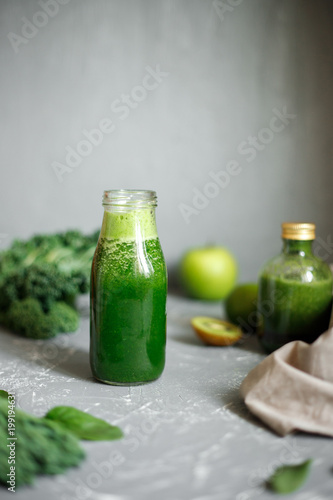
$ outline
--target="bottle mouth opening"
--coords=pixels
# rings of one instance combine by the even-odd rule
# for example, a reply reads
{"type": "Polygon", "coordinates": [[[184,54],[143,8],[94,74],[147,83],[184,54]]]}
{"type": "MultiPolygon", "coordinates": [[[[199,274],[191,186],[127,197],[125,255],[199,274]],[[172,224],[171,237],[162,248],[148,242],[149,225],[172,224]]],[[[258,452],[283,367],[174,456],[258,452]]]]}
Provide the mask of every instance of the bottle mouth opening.
{"type": "Polygon", "coordinates": [[[106,207],[117,207],[125,209],[151,208],[157,206],[157,196],[155,191],[149,190],[142,190],[122,189],[117,190],[108,190],[104,191],[102,205],[106,207]]]}

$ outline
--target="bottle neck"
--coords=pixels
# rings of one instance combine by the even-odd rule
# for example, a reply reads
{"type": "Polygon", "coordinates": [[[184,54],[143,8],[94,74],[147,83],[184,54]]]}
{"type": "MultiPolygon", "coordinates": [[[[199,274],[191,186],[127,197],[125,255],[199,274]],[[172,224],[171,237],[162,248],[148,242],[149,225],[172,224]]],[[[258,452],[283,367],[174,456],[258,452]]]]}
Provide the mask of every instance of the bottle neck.
{"type": "Polygon", "coordinates": [[[157,232],[155,218],[155,208],[157,205],[157,197],[155,191],[141,190],[122,190],[114,190],[104,191],[103,200],[104,214],[101,232],[101,238],[113,239],[132,240],[138,241],[157,237],[157,232]]]}
{"type": "Polygon", "coordinates": [[[293,255],[299,255],[301,256],[312,255],[312,246],[313,240],[300,240],[284,239],[283,237],[283,250],[282,250],[284,254],[293,255]]]}

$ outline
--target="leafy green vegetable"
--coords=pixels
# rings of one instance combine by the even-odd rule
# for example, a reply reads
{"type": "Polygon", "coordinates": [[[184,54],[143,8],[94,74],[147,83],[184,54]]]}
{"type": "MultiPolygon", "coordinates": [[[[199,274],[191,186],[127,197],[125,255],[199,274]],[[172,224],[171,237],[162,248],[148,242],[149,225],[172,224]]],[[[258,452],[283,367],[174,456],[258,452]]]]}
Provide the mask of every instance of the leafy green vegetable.
{"type": "Polygon", "coordinates": [[[8,461],[9,453],[8,443],[13,446],[15,457],[15,485],[18,487],[24,484],[32,484],[36,475],[41,474],[61,474],[69,467],[78,465],[86,455],[78,443],[78,438],[93,440],[111,440],[121,438],[123,434],[120,428],[113,426],[102,420],[74,408],[65,406],[56,407],[50,410],[45,417],[40,418],[32,416],[15,407],[15,415],[11,415],[15,420],[15,440],[8,439],[9,411],[8,400],[8,393],[0,389],[0,483],[8,487],[7,481],[10,468],[8,461]]]}
{"type": "Polygon", "coordinates": [[[21,240],[15,240],[10,247],[0,253],[0,278],[9,272],[16,271],[18,267],[27,267],[33,264],[46,263],[53,264],[61,271],[70,277],[77,280],[81,293],[85,293],[89,291],[89,281],[91,266],[91,262],[99,235],[99,230],[89,235],[84,235],[81,231],[75,230],[71,230],[63,233],[49,234],[38,234],[25,241],[21,240]]]}
{"type": "Polygon", "coordinates": [[[26,298],[26,299],[14,301],[10,306],[6,314],[3,319],[3,324],[16,332],[29,338],[45,339],[53,337],[58,333],[73,332],[78,328],[79,320],[79,316],[77,311],[64,302],[54,302],[47,313],[43,311],[41,303],[36,298],[26,298]]]}
{"type": "Polygon", "coordinates": [[[112,440],[122,438],[123,434],[120,428],[116,426],[113,426],[103,420],[72,407],[68,406],[58,406],[50,410],[45,416],[45,418],[58,422],[72,432],[79,438],[87,440],[112,440]]]}
{"type": "Polygon", "coordinates": [[[15,457],[15,483],[16,487],[26,484],[32,484],[37,474],[61,474],[69,467],[78,465],[84,458],[85,454],[76,437],[56,422],[31,416],[16,408],[15,413],[15,434],[16,440],[8,440],[8,402],[0,397],[0,482],[8,487],[7,481],[10,470],[9,458],[10,448],[6,445],[11,444],[15,457]]]}
{"type": "Polygon", "coordinates": [[[274,491],[281,494],[286,494],[291,493],[295,491],[300,488],[307,478],[309,474],[312,462],[312,459],[309,459],[304,462],[300,464],[296,465],[284,465],[276,469],[276,470],[273,474],[268,481],[268,486],[274,491]]]}
{"type": "Polygon", "coordinates": [[[64,301],[73,305],[73,297],[78,294],[78,286],[74,279],[69,280],[67,276],[57,269],[56,265],[41,263],[39,264],[33,264],[28,267],[18,269],[7,274],[0,287],[0,307],[4,310],[8,308],[13,302],[27,298],[33,298],[39,301],[44,311],[47,312],[55,301],[64,301]]]}
{"type": "Polygon", "coordinates": [[[66,231],[68,232],[48,235],[37,235],[26,241],[15,240],[10,248],[0,253],[0,323],[17,332],[30,338],[44,339],[52,337],[61,332],[75,331],[78,327],[78,314],[74,308],[75,297],[79,294],[88,292],[90,280],[91,263],[98,238],[98,231],[88,236],[83,235],[80,231],[66,231]]]}

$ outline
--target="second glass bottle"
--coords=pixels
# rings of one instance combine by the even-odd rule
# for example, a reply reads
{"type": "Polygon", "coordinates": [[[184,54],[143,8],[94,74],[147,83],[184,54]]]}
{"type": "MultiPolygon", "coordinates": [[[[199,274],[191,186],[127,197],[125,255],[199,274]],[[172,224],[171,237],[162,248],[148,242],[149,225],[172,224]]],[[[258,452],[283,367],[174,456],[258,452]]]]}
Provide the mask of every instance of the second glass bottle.
{"type": "Polygon", "coordinates": [[[258,332],[261,343],[266,351],[270,352],[293,340],[300,340],[311,343],[329,327],[332,304],[332,274],[328,265],[315,256],[312,251],[312,244],[315,237],[315,225],[311,223],[286,222],[282,224],[282,232],[283,246],[282,253],[268,262],[262,270],[259,279],[258,310],[260,319],[258,328],[258,332]]]}

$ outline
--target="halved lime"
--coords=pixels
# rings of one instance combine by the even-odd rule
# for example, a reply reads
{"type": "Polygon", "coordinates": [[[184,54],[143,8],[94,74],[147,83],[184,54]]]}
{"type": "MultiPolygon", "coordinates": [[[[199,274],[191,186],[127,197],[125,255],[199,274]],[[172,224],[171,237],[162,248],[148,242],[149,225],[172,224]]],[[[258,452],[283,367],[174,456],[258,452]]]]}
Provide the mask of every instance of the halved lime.
{"type": "Polygon", "coordinates": [[[210,317],[198,316],[191,319],[191,325],[199,337],[206,343],[210,345],[223,346],[231,345],[238,341],[242,336],[242,330],[237,326],[226,321],[210,317]]]}

